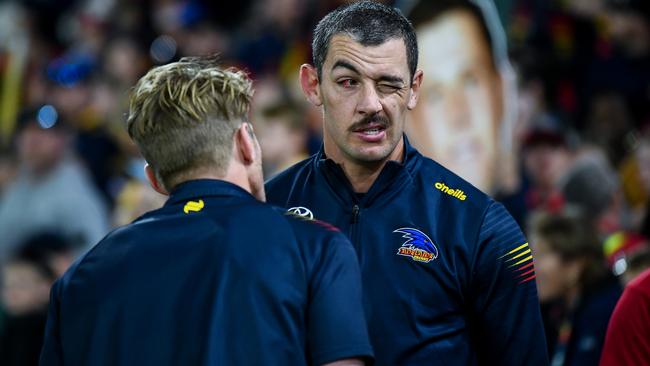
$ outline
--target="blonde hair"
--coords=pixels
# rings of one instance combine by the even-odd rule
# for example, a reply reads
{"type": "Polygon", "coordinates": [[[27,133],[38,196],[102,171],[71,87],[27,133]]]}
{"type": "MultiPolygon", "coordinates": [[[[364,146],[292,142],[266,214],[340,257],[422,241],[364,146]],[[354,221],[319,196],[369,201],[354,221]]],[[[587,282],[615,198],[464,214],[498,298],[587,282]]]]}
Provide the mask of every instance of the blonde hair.
{"type": "Polygon", "coordinates": [[[129,135],[136,143],[142,154],[163,184],[169,190],[189,177],[192,173],[203,170],[208,170],[224,176],[230,162],[234,131],[247,119],[253,92],[252,82],[244,72],[232,68],[226,69],[220,67],[215,56],[205,57],[184,58],[179,61],[151,69],[145,76],[140,79],[131,92],[127,128],[129,135]]]}

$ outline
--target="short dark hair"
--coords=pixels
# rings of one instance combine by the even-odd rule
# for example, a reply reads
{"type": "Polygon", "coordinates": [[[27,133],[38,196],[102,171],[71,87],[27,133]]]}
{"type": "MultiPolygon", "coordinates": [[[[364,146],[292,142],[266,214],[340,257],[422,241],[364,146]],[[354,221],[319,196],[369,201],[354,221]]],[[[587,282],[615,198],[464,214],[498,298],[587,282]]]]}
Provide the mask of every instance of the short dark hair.
{"type": "Polygon", "coordinates": [[[322,73],[322,68],[326,58],[330,41],[335,34],[344,34],[349,36],[355,41],[364,46],[376,46],[382,44],[390,39],[403,39],[406,49],[408,66],[410,71],[411,83],[417,67],[418,55],[417,41],[414,29],[409,20],[397,9],[378,3],[370,1],[363,1],[341,6],[324,17],[315,27],[312,45],[313,62],[320,80],[322,73]]]}

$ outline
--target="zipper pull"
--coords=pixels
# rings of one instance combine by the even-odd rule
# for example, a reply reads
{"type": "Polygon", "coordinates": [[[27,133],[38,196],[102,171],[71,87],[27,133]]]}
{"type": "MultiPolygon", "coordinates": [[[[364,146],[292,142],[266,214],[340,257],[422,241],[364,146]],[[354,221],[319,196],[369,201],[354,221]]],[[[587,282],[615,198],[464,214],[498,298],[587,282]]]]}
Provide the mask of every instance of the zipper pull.
{"type": "Polygon", "coordinates": [[[352,208],[352,224],[356,224],[358,220],[359,211],[360,211],[359,205],[357,205],[355,204],[352,208]]]}

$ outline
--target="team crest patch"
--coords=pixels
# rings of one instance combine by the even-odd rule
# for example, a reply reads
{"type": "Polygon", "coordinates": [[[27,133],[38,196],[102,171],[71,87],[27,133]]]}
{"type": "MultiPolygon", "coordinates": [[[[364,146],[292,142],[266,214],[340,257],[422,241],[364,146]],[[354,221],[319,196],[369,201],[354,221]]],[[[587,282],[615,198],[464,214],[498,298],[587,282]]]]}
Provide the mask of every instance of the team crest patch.
{"type": "Polygon", "coordinates": [[[437,248],[429,237],[418,229],[410,228],[400,228],[393,231],[395,233],[401,233],[406,240],[398,250],[396,254],[398,255],[410,257],[416,261],[427,263],[437,258],[439,253],[437,248]]]}

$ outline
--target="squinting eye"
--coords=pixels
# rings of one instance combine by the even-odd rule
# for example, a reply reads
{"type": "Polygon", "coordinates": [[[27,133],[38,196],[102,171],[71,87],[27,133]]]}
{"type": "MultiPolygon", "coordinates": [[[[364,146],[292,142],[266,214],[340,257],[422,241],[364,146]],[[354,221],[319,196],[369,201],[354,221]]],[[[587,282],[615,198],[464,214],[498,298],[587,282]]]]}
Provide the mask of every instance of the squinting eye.
{"type": "Polygon", "coordinates": [[[381,84],[378,86],[378,90],[383,93],[387,93],[386,94],[395,92],[401,89],[402,88],[392,85],[381,84]]]}

